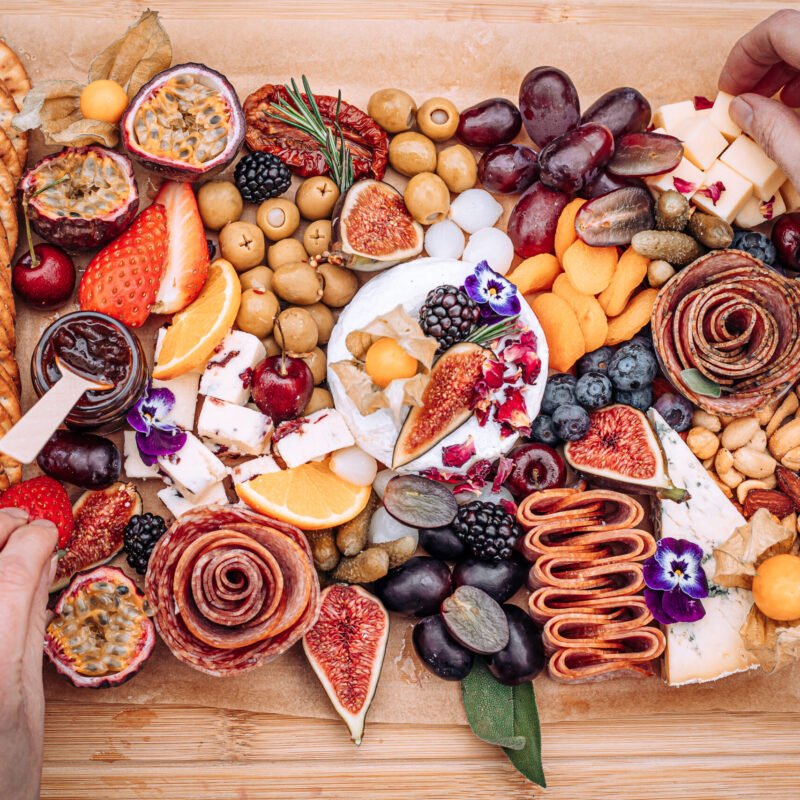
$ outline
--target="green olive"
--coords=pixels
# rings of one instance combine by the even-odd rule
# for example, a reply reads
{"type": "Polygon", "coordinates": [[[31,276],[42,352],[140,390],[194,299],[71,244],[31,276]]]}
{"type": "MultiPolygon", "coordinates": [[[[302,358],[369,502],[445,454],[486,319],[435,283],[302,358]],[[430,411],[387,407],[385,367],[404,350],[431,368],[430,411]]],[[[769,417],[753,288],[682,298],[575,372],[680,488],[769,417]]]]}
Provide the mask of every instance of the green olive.
{"type": "Polygon", "coordinates": [[[462,144],[456,144],[439,151],[436,172],[444,181],[450,191],[457,194],[473,187],[477,180],[477,162],[471,151],[462,144]]]}
{"type": "Polygon", "coordinates": [[[326,377],[327,365],[326,357],[323,351],[317,346],[309,353],[302,358],[309,367],[311,371],[314,380],[314,384],[318,385],[324,381],[326,377]]]}
{"type": "Polygon", "coordinates": [[[450,206],[450,197],[447,185],[438,175],[429,172],[425,172],[412,177],[406,187],[403,195],[406,206],[415,220],[421,224],[429,225],[445,218],[450,206]]]}
{"type": "Polygon", "coordinates": [[[283,198],[271,198],[262,202],[257,211],[256,220],[258,225],[268,239],[275,242],[290,237],[298,228],[300,221],[300,212],[296,205],[287,199],[283,198]]]}
{"type": "Polygon", "coordinates": [[[239,273],[263,263],[265,252],[265,242],[263,233],[257,225],[246,222],[239,221],[229,223],[222,229],[219,235],[219,241],[221,256],[232,264],[239,273]]]}
{"type": "Polygon", "coordinates": [[[318,329],[319,335],[319,344],[327,344],[333,328],[335,324],[335,319],[329,307],[320,302],[305,306],[314,319],[318,329]]]}
{"type": "Polygon", "coordinates": [[[239,190],[234,183],[227,181],[211,181],[202,185],[197,194],[197,203],[199,212],[204,225],[208,229],[215,231],[221,230],[224,226],[239,219],[243,209],[243,200],[239,190]]]}
{"type": "Polygon", "coordinates": [[[323,276],[323,289],[322,302],[330,308],[340,308],[349,303],[358,290],[359,286],[358,280],[354,272],[346,268],[328,263],[322,263],[318,268],[318,272],[323,276]]]}
{"type": "Polygon", "coordinates": [[[241,286],[243,291],[248,289],[257,288],[271,291],[272,287],[273,271],[268,267],[261,265],[242,273],[239,277],[241,286]]]}
{"type": "Polygon", "coordinates": [[[427,137],[415,132],[406,132],[396,135],[389,144],[389,160],[391,165],[397,172],[410,177],[422,172],[432,172],[436,166],[436,149],[434,143],[427,137]]]}
{"type": "Polygon", "coordinates": [[[284,310],[278,315],[273,332],[277,343],[288,352],[294,354],[303,354],[311,352],[318,343],[318,333],[316,325],[312,316],[305,308],[293,306],[284,310]]]}
{"type": "Polygon", "coordinates": [[[433,141],[437,142],[446,141],[454,136],[459,123],[459,112],[453,103],[445,98],[435,97],[424,102],[420,107],[417,113],[417,124],[420,130],[433,141]]]}
{"type": "Polygon", "coordinates": [[[298,188],[295,198],[295,202],[302,216],[311,221],[330,218],[335,204],[340,194],[339,189],[332,179],[326,176],[316,176],[306,179],[298,188]]]}
{"type": "Polygon", "coordinates": [[[295,239],[286,238],[279,241],[271,245],[267,254],[267,262],[270,268],[274,270],[285,264],[308,260],[308,256],[301,242],[295,239]]]}
{"type": "Polygon", "coordinates": [[[308,416],[316,411],[335,407],[331,393],[326,388],[315,387],[312,392],[311,396],[307,405],[302,412],[303,416],[308,416]]]}
{"type": "Polygon", "coordinates": [[[318,256],[329,250],[332,237],[332,225],[330,220],[318,220],[309,224],[303,236],[303,245],[310,256],[318,256]]]}
{"type": "Polygon", "coordinates": [[[390,133],[397,133],[408,130],[413,126],[417,109],[416,103],[410,95],[402,90],[394,88],[377,90],[369,99],[366,112],[385,130],[390,133]]]}
{"type": "Polygon", "coordinates": [[[322,296],[322,279],[315,269],[306,262],[302,261],[283,265],[276,269],[273,278],[273,291],[284,301],[299,305],[308,305],[318,302],[322,296]]]}
{"type": "Polygon", "coordinates": [[[240,305],[236,320],[236,324],[239,329],[262,339],[269,335],[273,330],[274,320],[280,309],[278,300],[273,292],[253,287],[242,292],[240,305]]]}

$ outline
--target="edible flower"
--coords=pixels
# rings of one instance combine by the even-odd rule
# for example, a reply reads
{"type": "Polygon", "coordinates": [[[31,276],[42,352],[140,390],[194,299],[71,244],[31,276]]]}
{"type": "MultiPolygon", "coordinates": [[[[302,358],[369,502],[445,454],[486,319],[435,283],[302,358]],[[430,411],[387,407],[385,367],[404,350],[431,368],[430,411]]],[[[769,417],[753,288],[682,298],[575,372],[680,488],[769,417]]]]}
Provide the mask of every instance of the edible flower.
{"type": "Polygon", "coordinates": [[[175,396],[168,388],[153,388],[151,383],[148,383],[144,393],[127,415],[127,422],[136,433],[135,439],[142,461],[149,466],[153,465],[159,457],[172,454],[183,448],[188,435],[169,419],[175,404],[175,396]]]}
{"type": "Polygon", "coordinates": [[[705,612],[701,599],[709,595],[708,581],[702,566],[703,552],[698,545],[688,540],[665,537],[658,542],[655,554],[643,563],[643,575],[645,582],[644,598],[647,606],[655,619],[662,624],[667,625],[677,622],[694,622],[704,618],[705,612]]]}
{"type": "Polygon", "coordinates": [[[711,109],[714,104],[711,100],[703,96],[694,96],[693,102],[695,110],[702,110],[711,109]]]}
{"type": "Polygon", "coordinates": [[[519,388],[513,387],[506,390],[504,401],[496,406],[495,418],[501,426],[500,437],[505,438],[516,433],[526,436],[530,436],[531,428],[531,420],[528,413],[524,395],[519,388]]]}
{"type": "Polygon", "coordinates": [[[442,447],[442,462],[445,467],[452,467],[457,468],[461,467],[476,454],[476,449],[473,437],[470,434],[464,442],[448,446],[442,447]]]}
{"type": "Polygon", "coordinates": [[[774,215],[775,196],[773,195],[769,200],[761,204],[759,208],[761,214],[767,221],[772,219],[774,215]]]}
{"type": "Polygon", "coordinates": [[[715,207],[722,193],[727,189],[722,181],[716,181],[707,186],[702,187],[697,190],[697,194],[707,196],[712,202],[715,207]]]}
{"type": "Polygon", "coordinates": [[[510,317],[520,314],[521,306],[516,286],[505,278],[492,270],[485,260],[477,264],[473,273],[464,280],[464,287],[467,295],[480,306],[482,316],[486,318],[491,316],[510,317]]]}
{"type": "Polygon", "coordinates": [[[695,183],[678,177],[673,177],[673,184],[676,191],[685,195],[692,194],[697,187],[695,183]]]}
{"type": "Polygon", "coordinates": [[[537,343],[535,334],[529,330],[525,330],[520,335],[518,341],[509,343],[502,351],[501,356],[504,362],[519,366],[524,383],[529,385],[535,382],[541,371],[541,361],[537,352],[537,343]]]}

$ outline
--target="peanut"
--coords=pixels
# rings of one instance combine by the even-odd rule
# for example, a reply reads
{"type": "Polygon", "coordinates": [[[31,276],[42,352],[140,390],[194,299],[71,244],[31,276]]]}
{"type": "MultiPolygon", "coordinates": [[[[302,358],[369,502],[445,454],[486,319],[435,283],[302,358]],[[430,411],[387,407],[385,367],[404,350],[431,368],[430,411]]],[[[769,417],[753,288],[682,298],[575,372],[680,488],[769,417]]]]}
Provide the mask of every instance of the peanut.
{"type": "Polygon", "coordinates": [[[715,458],[712,457],[702,460],[702,465],[707,471],[711,471],[714,466],[714,459],[715,458]]]}
{"type": "Polygon", "coordinates": [[[723,427],[727,426],[737,418],[733,416],[721,414],[720,419],[723,427]]]}
{"type": "Polygon", "coordinates": [[[800,447],[795,447],[788,451],[781,460],[781,464],[788,469],[795,471],[800,471],[800,447]]]}
{"type": "Polygon", "coordinates": [[[747,447],[741,447],[734,454],[734,465],[736,469],[748,477],[753,478],[760,479],[773,474],[777,464],[776,460],[766,453],[747,447]]]}
{"type": "Polygon", "coordinates": [[[731,468],[723,472],[718,471],[717,475],[720,481],[732,489],[734,489],[740,485],[744,481],[744,476],[740,472],[733,468],[731,468]]]}
{"type": "Polygon", "coordinates": [[[714,433],[720,432],[722,425],[718,417],[698,408],[694,413],[692,419],[693,426],[707,429],[714,433]]]}
{"type": "Polygon", "coordinates": [[[777,396],[771,398],[756,414],[760,427],[766,427],[781,404],[782,398],[777,396]]]}
{"type": "Polygon", "coordinates": [[[725,427],[721,435],[722,446],[731,451],[735,451],[747,444],[760,428],[757,419],[753,416],[738,418],[725,427]]]}
{"type": "Polygon", "coordinates": [[[797,516],[796,512],[792,512],[792,513],[781,519],[781,525],[791,531],[795,531],[797,524],[797,516]]]}
{"type": "Polygon", "coordinates": [[[770,488],[765,480],[751,480],[742,481],[736,489],[736,493],[737,499],[740,504],[744,504],[748,493],[755,489],[766,489],[770,488]]]}
{"type": "Polygon", "coordinates": [[[712,475],[711,477],[723,493],[728,499],[733,499],[733,492],[731,488],[720,480],[718,477],[712,475]]]}
{"type": "Polygon", "coordinates": [[[703,460],[713,457],[716,453],[719,447],[719,439],[714,433],[703,427],[693,427],[689,432],[687,438],[687,444],[692,452],[698,459],[703,460]]]}
{"type": "Polygon", "coordinates": [[[714,461],[714,466],[718,475],[721,475],[729,470],[733,467],[733,456],[731,452],[724,448],[722,448],[717,451],[714,461]]]}
{"type": "Polygon", "coordinates": [[[769,438],[769,450],[776,459],[781,459],[794,448],[800,447],[800,418],[796,418],[774,431],[769,438]]]}
{"type": "Polygon", "coordinates": [[[746,445],[746,446],[762,452],[765,452],[767,448],[767,436],[764,430],[759,428],[746,445]]]}
{"type": "Polygon", "coordinates": [[[800,403],[798,400],[797,395],[793,393],[789,393],[782,401],[771,417],[766,425],[766,433],[767,437],[771,437],[774,432],[777,431],[784,421],[797,412],[800,403]]]}

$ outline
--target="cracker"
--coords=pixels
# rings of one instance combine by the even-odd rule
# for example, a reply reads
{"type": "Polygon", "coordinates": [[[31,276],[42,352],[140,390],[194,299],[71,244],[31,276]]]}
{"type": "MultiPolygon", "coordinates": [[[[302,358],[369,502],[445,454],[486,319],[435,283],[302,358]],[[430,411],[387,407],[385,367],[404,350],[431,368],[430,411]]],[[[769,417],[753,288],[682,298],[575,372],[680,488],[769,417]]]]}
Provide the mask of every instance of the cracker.
{"type": "MultiPolygon", "coordinates": [[[[22,465],[10,456],[0,452],[0,466],[5,473],[10,484],[14,484],[19,483],[22,479],[23,474],[22,465]]],[[[0,435],[4,435],[13,427],[14,423],[5,408],[0,405],[0,435]]]]}
{"type": "Polygon", "coordinates": [[[0,220],[3,225],[11,254],[13,255],[17,248],[19,230],[16,205],[12,196],[7,195],[4,190],[0,189],[0,220]]]}
{"type": "Polygon", "coordinates": [[[19,110],[13,98],[2,83],[0,83],[0,126],[5,131],[13,146],[22,167],[26,164],[28,152],[28,132],[19,131],[12,123],[12,120],[19,110]]]}
{"type": "Polygon", "coordinates": [[[22,416],[20,403],[15,386],[7,381],[4,377],[0,376],[0,404],[8,414],[14,425],[22,416]]]}
{"type": "Polygon", "coordinates": [[[11,176],[15,186],[21,178],[22,170],[20,162],[12,143],[5,131],[0,126],[0,160],[2,160],[11,176]]]}
{"type": "Polygon", "coordinates": [[[20,373],[18,363],[13,352],[6,347],[0,348],[0,360],[5,374],[9,375],[11,381],[19,390],[21,386],[20,373]]]}
{"type": "Polygon", "coordinates": [[[24,98],[31,87],[31,83],[25,68],[16,53],[5,43],[0,40],[0,78],[20,109],[23,107],[24,98]]]}
{"type": "Polygon", "coordinates": [[[4,162],[0,159],[0,187],[10,196],[15,197],[16,188],[14,180],[4,162]]]}
{"type": "Polygon", "coordinates": [[[8,245],[8,241],[2,221],[0,221],[0,265],[9,270],[10,270],[11,260],[12,254],[8,245]]]}

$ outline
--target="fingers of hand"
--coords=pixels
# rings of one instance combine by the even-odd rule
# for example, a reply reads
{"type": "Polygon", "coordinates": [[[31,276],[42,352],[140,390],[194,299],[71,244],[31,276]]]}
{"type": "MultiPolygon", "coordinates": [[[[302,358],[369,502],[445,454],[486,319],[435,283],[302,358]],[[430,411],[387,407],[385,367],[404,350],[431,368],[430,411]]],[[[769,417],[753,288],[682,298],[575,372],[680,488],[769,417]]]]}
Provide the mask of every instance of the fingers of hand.
{"type": "MultiPolygon", "coordinates": [[[[773,66],[781,63],[795,70],[800,69],[800,11],[785,9],[777,12],[762,22],[738,41],[731,51],[720,76],[719,89],[734,94],[755,91],[773,66]]],[[[783,84],[779,84],[768,94],[772,94],[783,84]]],[[[761,88],[769,90],[766,84],[761,88]]]]}
{"type": "Polygon", "coordinates": [[[781,101],[788,106],[795,108],[800,107],[800,75],[797,75],[785,85],[781,95],[781,101]]]}
{"type": "Polygon", "coordinates": [[[0,551],[4,547],[11,533],[15,530],[28,522],[29,518],[28,512],[23,509],[15,508],[9,508],[7,509],[0,509],[0,551]]]}
{"type": "Polygon", "coordinates": [[[730,111],[732,117],[743,130],[758,142],[769,157],[777,163],[795,186],[800,185],[800,117],[792,110],[782,103],[754,94],[747,94],[735,99],[731,104],[730,111]]]}

